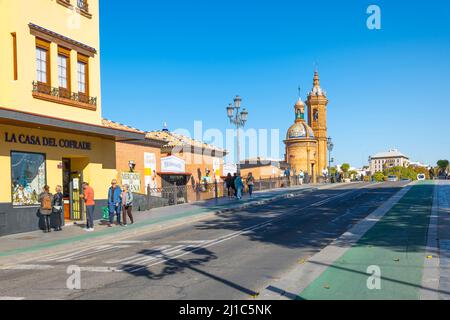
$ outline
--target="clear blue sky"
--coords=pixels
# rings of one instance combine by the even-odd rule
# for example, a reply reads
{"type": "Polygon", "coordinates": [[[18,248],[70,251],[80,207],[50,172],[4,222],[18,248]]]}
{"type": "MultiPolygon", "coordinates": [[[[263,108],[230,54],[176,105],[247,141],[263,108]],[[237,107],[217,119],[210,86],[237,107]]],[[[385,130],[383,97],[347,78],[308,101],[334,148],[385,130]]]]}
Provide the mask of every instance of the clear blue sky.
{"type": "Polygon", "coordinates": [[[395,147],[415,160],[434,164],[438,158],[450,158],[450,4],[448,0],[427,1],[387,0],[305,1],[223,0],[158,0],[125,2],[101,0],[101,36],[103,113],[105,117],[146,130],[160,129],[166,120],[170,129],[184,128],[193,130],[194,120],[203,120],[205,128],[230,128],[224,109],[236,94],[241,94],[250,113],[248,126],[254,128],[279,128],[283,137],[294,118],[293,109],[299,84],[303,87],[303,98],[312,85],[314,62],[318,64],[322,87],[329,93],[328,117],[329,132],[336,144],[334,156],[337,163],[348,162],[355,166],[366,164],[368,155],[395,147]],[[380,5],[382,12],[382,30],[371,31],[366,28],[366,9],[371,4],[380,5]]]}

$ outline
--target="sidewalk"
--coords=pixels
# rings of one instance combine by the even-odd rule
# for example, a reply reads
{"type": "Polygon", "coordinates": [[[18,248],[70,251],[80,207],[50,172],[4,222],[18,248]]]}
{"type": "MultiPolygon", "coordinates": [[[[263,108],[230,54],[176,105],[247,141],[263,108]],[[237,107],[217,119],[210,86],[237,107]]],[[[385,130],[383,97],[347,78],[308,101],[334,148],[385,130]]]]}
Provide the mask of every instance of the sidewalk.
{"type": "Polygon", "coordinates": [[[411,188],[370,230],[339,258],[327,265],[325,271],[307,286],[299,295],[299,299],[316,300],[338,299],[353,300],[401,299],[416,300],[420,298],[420,291],[422,284],[422,275],[426,253],[427,235],[433,200],[433,192],[435,187],[433,183],[419,183],[411,188]],[[370,270],[379,270],[381,277],[371,277],[370,270]],[[377,286],[377,279],[381,280],[377,286]]]}
{"type": "Polygon", "coordinates": [[[160,230],[208,218],[218,213],[231,211],[264,204],[276,200],[294,196],[321,188],[329,188],[337,185],[304,185],[295,187],[258,192],[257,191],[251,199],[247,197],[240,201],[234,199],[222,198],[187,204],[159,208],[148,211],[134,213],[135,219],[135,224],[124,227],[117,226],[112,228],[95,223],[95,232],[88,233],[83,230],[82,226],[76,225],[67,227],[61,232],[44,233],[39,231],[0,237],[0,265],[5,259],[9,263],[17,260],[26,259],[34,254],[44,254],[48,250],[78,248],[113,239],[118,240],[122,237],[134,236],[154,230],[160,230]]]}
{"type": "Polygon", "coordinates": [[[439,275],[438,298],[444,300],[450,300],[450,182],[446,181],[438,181],[438,195],[437,193],[438,201],[438,227],[437,227],[439,255],[439,275]]]}

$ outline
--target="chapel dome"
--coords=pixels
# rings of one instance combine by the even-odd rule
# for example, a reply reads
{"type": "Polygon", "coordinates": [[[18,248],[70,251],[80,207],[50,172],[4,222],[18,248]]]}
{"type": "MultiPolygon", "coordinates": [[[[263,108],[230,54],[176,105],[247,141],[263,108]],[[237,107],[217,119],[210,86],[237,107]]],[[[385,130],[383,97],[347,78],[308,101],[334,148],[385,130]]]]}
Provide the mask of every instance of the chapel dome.
{"type": "Polygon", "coordinates": [[[294,124],[288,129],[286,140],[297,139],[302,139],[309,138],[314,139],[314,133],[312,129],[304,122],[298,122],[294,124]]]}

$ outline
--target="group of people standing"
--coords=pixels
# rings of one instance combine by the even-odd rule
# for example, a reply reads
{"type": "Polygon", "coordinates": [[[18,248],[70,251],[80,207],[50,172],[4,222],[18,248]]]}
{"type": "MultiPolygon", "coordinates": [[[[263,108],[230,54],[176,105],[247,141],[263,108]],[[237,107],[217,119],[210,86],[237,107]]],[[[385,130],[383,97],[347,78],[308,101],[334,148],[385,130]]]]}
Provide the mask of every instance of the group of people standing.
{"type": "MultiPolygon", "coordinates": [[[[239,172],[232,175],[229,172],[225,180],[225,186],[227,190],[228,196],[230,199],[234,197],[238,199],[238,200],[242,199],[245,187],[244,182],[239,172]]],[[[252,197],[255,181],[251,171],[245,179],[245,184],[247,185],[248,189],[249,196],[252,197]]]]}
{"type": "MultiPolygon", "coordinates": [[[[134,219],[132,212],[134,196],[128,185],[124,185],[122,189],[117,183],[117,179],[111,181],[111,186],[108,191],[108,206],[109,216],[108,227],[114,226],[114,218],[117,217],[116,221],[117,225],[124,226],[128,226],[127,215],[133,225],[134,219]]],[[[43,229],[45,233],[51,232],[52,226],[51,219],[52,215],[55,217],[53,227],[55,231],[62,231],[64,207],[64,197],[62,191],[62,187],[58,185],[55,190],[55,195],[50,193],[50,188],[47,184],[43,189],[43,191],[39,196],[40,207],[39,212],[43,219],[43,229]]],[[[85,231],[90,232],[94,231],[94,219],[95,205],[94,191],[87,181],[82,184],[82,193],[79,198],[83,200],[86,208],[86,224],[85,231]]]]}

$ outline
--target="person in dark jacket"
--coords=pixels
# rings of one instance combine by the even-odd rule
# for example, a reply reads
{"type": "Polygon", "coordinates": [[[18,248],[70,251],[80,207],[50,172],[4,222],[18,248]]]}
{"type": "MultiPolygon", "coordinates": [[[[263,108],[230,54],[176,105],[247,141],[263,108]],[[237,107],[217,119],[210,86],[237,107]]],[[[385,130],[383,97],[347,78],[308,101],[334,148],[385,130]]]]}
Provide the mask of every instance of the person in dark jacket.
{"type": "Polygon", "coordinates": [[[231,181],[232,181],[231,186],[231,187],[233,191],[233,196],[236,197],[237,195],[236,183],[237,173],[234,173],[234,174],[231,181]]]}
{"type": "Polygon", "coordinates": [[[64,204],[64,203],[62,191],[62,186],[58,185],[55,190],[55,194],[53,196],[52,203],[53,213],[55,217],[55,231],[62,231],[64,204]]]}
{"type": "Polygon", "coordinates": [[[228,195],[228,198],[232,198],[233,194],[231,193],[233,193],[232,188],[233,190],[233,178],[231,174],[232,173],[228,173],[228,174],[225,180],[226,187],[228,195]]]}
{"type": "Polygon", "coordinates": [[[111,187],[109,188],[108,195],[108,199],[109,217],[110,221],[108,226],[111,228],[114,222],[114,217],[116,214],[117,220],[117,224],[120,225],[121,223],[121,214],[122,202],[121,195],[122,191],[121,189],[117,184],[117,180],[113,179],[111,183],[111,187]]]}

